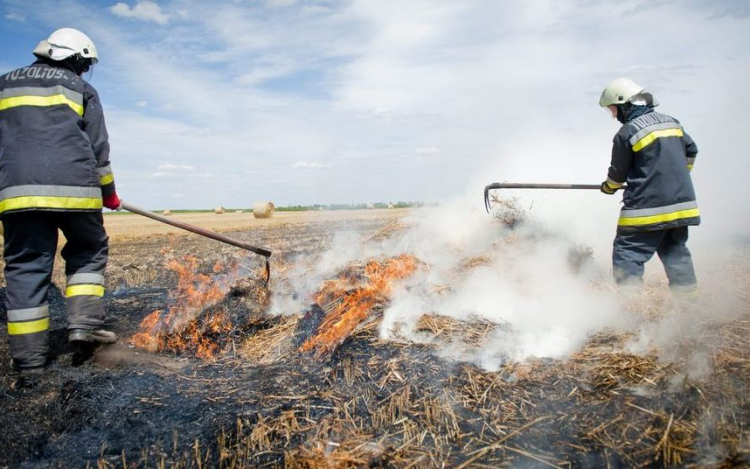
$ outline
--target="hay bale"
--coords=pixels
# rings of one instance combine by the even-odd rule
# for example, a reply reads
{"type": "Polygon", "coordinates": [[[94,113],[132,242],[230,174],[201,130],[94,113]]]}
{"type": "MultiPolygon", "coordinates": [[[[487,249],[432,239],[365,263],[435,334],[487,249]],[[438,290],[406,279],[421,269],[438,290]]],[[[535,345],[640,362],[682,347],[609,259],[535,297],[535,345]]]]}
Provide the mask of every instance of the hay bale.
{"type": "Polygon", "coordinates": [[[168,210],[164,210],[162,213],[163,216],[171,216],[172,214],[172,212],[171,211],[167,209],[168,210]]]}
{"type": "Polygon", "coordinates": [[[214,209],[214,213],[217,214],[223,214],[225,213],[225,209],[223,207],[219,206],[214,209]]]}
{"type": "Polygon", "coordinates": [[[243,213],[243,210],[236,210],[235,212],[236,214],[240,214],[243,213]]]}
{"type": "Polygon", "coordinates": [[[390,203],[387,206],[388,209],[393,209],[395,208],[394,204],[390,203]]]}
{"type": "Polygon", "coordinates": [[[375,209],[375,206],[372,204],[367,204],[367,209],[370,210],[375,209]]]}
{"type": "Polygon", "coordinates": [[[271,202],[263,201],[261,202],[255,202],[253,209],[253,214],[255,218],[272,218],[275,208],[274,204],[271,202]]]}

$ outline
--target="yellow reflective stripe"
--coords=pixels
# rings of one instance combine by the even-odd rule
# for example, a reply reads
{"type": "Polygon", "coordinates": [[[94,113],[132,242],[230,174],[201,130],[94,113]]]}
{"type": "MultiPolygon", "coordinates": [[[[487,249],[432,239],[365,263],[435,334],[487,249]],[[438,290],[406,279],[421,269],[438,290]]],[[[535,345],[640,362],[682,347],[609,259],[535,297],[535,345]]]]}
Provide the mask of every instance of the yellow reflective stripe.
{"type": "Polygon", "coordinates": [[[693,167],[693,164],[688,164],[687,167],[689,171],[692,171],[693,167]]]}
{"type": "Polygon", "coordinates": [[[49,317],[34,321],[22,322],[8,322],[8,335],[22,335],[31,334],[44,331],[49,329],[49,317]]]}
{"type": "Polygon", "coordinates": [[[104,286],[89,284],[90,285],[82,284],[80,285],[71,285],[66,288],[65,293],[66,298],[76,296],[95,296],[102,297],[104,294],[105,290],[104,286]]]}
{"type": "Polygon", "coordinates": [[[641,217],[621,217],[618,222],[618,226],[640,226],[668,222],[680,219],[698,217],[699,215],[699,209],[695,208],[693,209],[682,210],[663,214],[641,217]]]}
{"type": "Polygon", "coordinates": [[[63,94],[57,94],[50,96],[25,96],[11,97],[0,99],[0,111],[10,108],[21,106],[42,106],[67,105],[80,116],[82,116],[84,112],[83,106],[71,100],[63,94]]]}
{"type": "Polygon", "coordinates": [[[633,145],[633,151],[637,152],[650,144],[658,138],[667,137],[683,137],[683,130],[679,128],[659,130],[650,133],[641,139],[633,145]]]}
{"type": "Polygon", "coordinates": [[[20,197],[11,198],[0,201],[0,213],[10,210],[33,208],[68,209],[102,209],[102,198],[65,197],[45,196],[24,196],[20,197]]]}
{"type": "Polygon", "coordinates": [[[114,182],[114,175],[112,173],[102,176],[100,176],[100,185],[104,186],[113,182],[114,182]]]}

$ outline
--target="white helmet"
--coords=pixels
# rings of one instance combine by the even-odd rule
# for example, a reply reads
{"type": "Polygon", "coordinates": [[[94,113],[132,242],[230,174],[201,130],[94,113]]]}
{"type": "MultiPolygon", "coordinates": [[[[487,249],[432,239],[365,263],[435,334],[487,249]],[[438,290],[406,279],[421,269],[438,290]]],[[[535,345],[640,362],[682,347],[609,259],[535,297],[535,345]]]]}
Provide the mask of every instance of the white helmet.
{"type": "Polygon", "coordinates": [[[60,61],[77,54],[84,58],[91,59],[92,63],[98,62],[98,54],[97,49],[92,40],[85,34],[78,30],[71,28],[62,28],[53,32],[48,39],[41,41],[34,50],[33,54],[37,56],[51,59],[56,61],[60,61]]]}
{"type": "Polygon", "coordinates": [[[643,87],[626,78],[617,78],[607,85],[601,95],[599,103],[601,107],[607,107],[611,105],[621,104],[629,102],[634,104],[656,106],[659,104],[650,92],[645,91],[643,87]]]}

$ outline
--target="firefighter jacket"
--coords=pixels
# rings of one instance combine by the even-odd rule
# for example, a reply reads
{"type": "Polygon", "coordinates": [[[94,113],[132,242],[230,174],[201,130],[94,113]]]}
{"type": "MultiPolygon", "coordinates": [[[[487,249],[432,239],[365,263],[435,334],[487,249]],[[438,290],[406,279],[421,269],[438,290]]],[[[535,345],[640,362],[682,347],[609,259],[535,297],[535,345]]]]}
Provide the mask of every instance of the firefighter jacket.
{"type": "Polygon", "coordinates": [[[628,232],[661,230],[700,223],[700,217],[690,173],[698,151],[696,145],[677,120],[667,115],[655,112],[649,107],[627,120],[614,138],[611,163],[606,183],[613,189],[620,188],[627,183],[623,198],[623,205],[618,222],[618,231],[628,232]]]}
{"type": "Polygon", "coordinates": [[[110,165],[108,136],[98,95],[94,88],[75,73],[60,63],[40,59],[31,65],[8,73],[0,77],[0,216],[5,213],[24,210],[83,211],[102,210],[102,197],[115,192],[114,179],[110,165]]]}

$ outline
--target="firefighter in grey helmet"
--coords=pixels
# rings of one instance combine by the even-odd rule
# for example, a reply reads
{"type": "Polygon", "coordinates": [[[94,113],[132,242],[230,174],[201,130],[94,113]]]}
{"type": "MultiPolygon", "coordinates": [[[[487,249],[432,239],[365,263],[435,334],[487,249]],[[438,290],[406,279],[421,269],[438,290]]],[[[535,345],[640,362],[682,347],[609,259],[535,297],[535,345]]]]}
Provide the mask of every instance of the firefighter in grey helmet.
{"type": "Polygon", "coordinates": [[[99,60],[97,48],[88,36],[76,29],[64,28],[55,31],[32,51],[37,58],[32,64],[0,76],[0,216],[4,230],[4,244],[7,322],[12,367],[22,372],[37,372],[47,363],[49,343],[49,306],[47,296],[60,229],[67,240],[61,254],[65,262],[66,284],[65,292],[69,337],[71,343],[108,343],[116,341],[115,334],[104,329],[104,276],[108,255],[108,238],[103,225],[102,208],[118,209],[120,204],[109,159],[109,142],[102,109],[97,92],[81,76],[99,60]]]}
{"type": "Polygon", "coordinates": [[[606,180],[601,185],[601,192],[612,195],[619,189],[624,188],[623,202],[613,246],[613,273],[617,284],[632,285],[641,283],[645,264],[655,253],[659,256],[668,277],[670,288],[677,293],[691,295],[697,293],[697,283],[690,252],[687,247],[688,227],[700,224],[700,215],[690,174],[698,152],[696,144],[676,118],[654,111],[658,103],[651,93],[627,78],[616,78],[602,91],[599,104],[610,112],[622,125],[614,138],[611,161],[606,180]]]}

